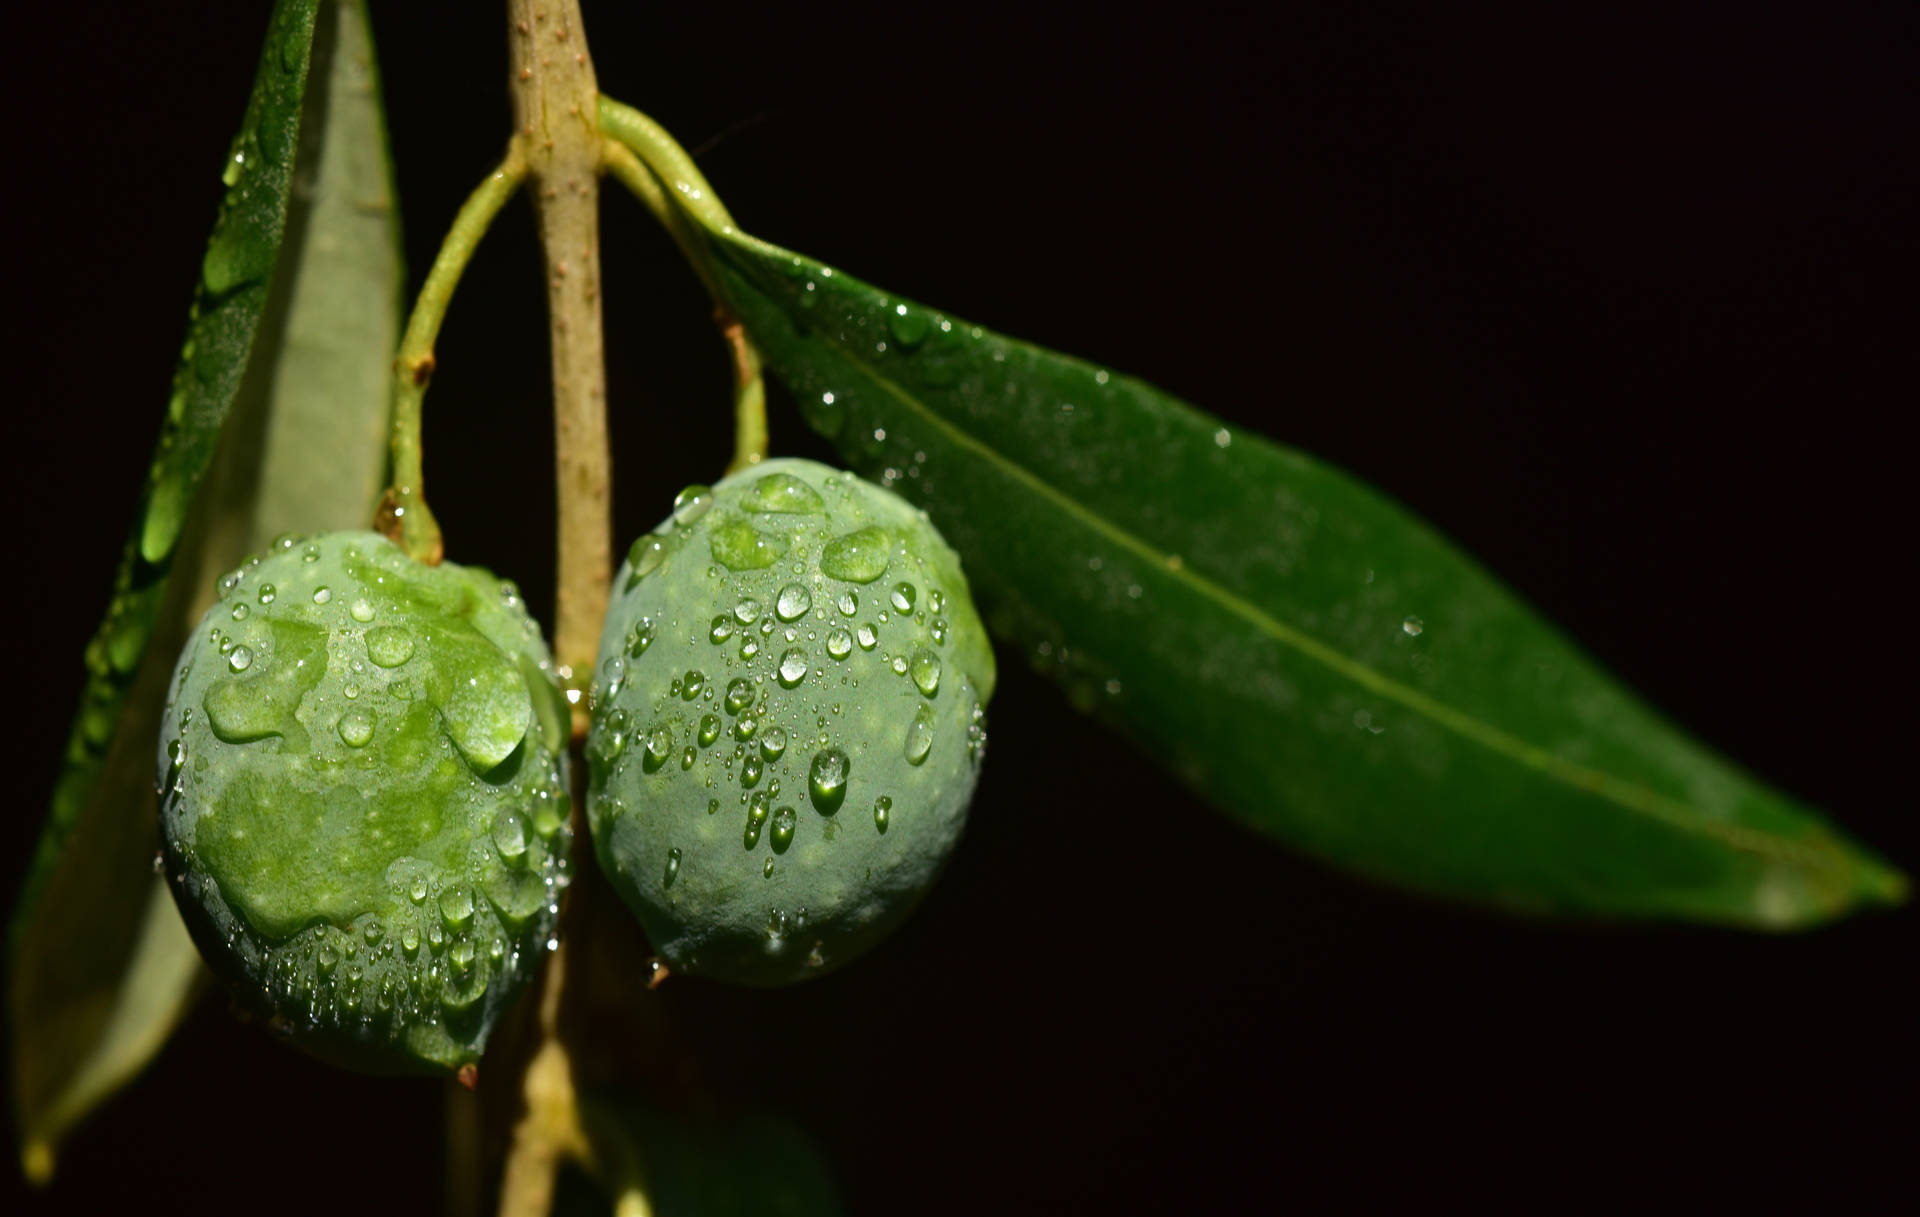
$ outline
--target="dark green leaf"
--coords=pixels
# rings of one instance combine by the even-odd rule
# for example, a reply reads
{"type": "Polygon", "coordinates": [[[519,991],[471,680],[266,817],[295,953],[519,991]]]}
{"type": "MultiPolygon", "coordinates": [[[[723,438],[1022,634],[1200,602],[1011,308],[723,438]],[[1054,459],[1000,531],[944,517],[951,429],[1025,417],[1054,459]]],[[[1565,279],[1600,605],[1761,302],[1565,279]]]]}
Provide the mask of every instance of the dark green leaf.
{"type": "Polygon", "coordinates": [[[153,783],[159,713],[175,656],[189,627],[211,603],[214,577],[281,531],[364,526],[381,480],[389,364],[398,329],[400,261],[383,122],[363,4],[284,0],[275,9],[243,125],[222,168],[228,189],[209,243],[167,414],[106,617],[85,655],[88,678],[50,810],[12,925],[10,998],[16,1102],[28,1174],[45,1178],[59,1137],[133,1075],[156,1052],[188,1004],[199,963],[165,886],[151,871],[157,845],[153,783]]]}
{"type": "Polygon", "coordinates": [[[1799,806],[1686,737],[1623,689],[1472,560],[1396,505],[1345,474],[1210,417],[1133,378],[1003,337],[707,219],[710,254],[724,292],[813,427],[834,440],[850,464],[923,504],[964,558],[992,628],[1063,685],[1074,704],[1120,724],[1155,758],[1233,816],[1329,861],[1399,885],[1521,909],[1632,917],[1670,917],[1764,928],[1803,926],[1904,894],[1905,880],[1799,806]]]}

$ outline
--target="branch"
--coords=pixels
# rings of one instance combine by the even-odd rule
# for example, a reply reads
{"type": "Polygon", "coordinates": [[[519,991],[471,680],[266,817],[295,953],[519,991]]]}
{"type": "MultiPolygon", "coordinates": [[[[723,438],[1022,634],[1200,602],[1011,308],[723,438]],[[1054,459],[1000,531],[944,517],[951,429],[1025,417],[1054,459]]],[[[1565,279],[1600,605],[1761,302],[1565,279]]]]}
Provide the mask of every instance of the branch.
{"type": "MultiPolygon", "coordinates": [[[[558,548],[554,653],[573,708],[573,737],[583,739],[589,723],[582,693],[592,674],[612,572],[610,456],[607,431],[597,215],[601,143],[597,128],[597,87],[577,0],[508,0],[510,73],[517,139],[523,143],[545,261],[556,435],[558,548]]],[[[570,1063],[560,1035],[559,1016],[566,966],[564,945],[548,959],[539,996],[538,1045],[523,1077],[524,1111],[515,1127],[502,1182],[500,1213],[505,1217],[545,1217],[551,1210],[557,1170],[563,1158],[585,1154],[570,1063]]]]}
{"type": "Polygon", "coordinates": [[[577,0],[509,0],[510,73],[517,133],[523,140],[544,253],[549,305],[558,485],[558,568],[554,646],[556,659],[569,679],[576,737],[585,733],[587,715],[581,692],[590,679],[605,609],[612,566],[610,487],[601,314],[597,197],[601,147],[597,124],[597,87],[577,0]]]}

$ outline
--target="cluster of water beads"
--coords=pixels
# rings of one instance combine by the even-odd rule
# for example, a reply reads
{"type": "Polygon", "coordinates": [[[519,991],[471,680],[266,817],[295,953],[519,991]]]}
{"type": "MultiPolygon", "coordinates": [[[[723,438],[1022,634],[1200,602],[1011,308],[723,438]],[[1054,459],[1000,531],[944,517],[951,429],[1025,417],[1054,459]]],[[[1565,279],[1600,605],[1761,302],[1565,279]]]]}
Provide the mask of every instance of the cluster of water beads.
{"type": "MultiPolygon", "coordinates": [[[[459,1023],[489,1004],[486,994],[523,973],[522,953],[540,943],[524,933],[544,916],[551,924],[566,877],[566,796],[557,759],[539,784],[505,793],[480,780],[482,764],[494,758],[460,748],[472,771],[466,805],[479,818],[479,835],[466,866],[419,862],[394,888],[389,908],[361,914],[348,925],[316,924],[283,941],[256,939],[226,907],[208,909],[231,946],[252,960],[277,1026],[339,1029],[359,1038],[398,1039],[415,1027],[459,1023]]],[[[271,687],[258,683],[305,664],[317,681],[328,667],[345,664],[345,682],[338,690],[349,703],[332,726],[348,749],[361,750],[373,740],[380,711],[361,700],[361,680],[384,671],[398,676],[418,653],[414,632],[398,624],[364,629],[380,615],[366,596],[347,598],[323,582],[303,589],[311,609],[285,607],[284,589],[263,581],[250,599],[277,614],[333,627],[333,637],[359,644],[351,655],[266,652],[213,635],[225,660],[226,679],[212,688],[237,690],[265,704],[271,687]]],[[[225,617],[239,624],[257,616],[237,595],[261,560],[254,557],[219,582],[220,593],[233,601],[225,617]]],[[[208,716],[216,737],[228,743],[250,742],[258,734],[222,728],[218,711],[245,698],[208,696],[208,716]]],[[[187,759],[184,742],[176,739],[168,750],[167,788],[175,797],[185,791],[177,775],[187,759]]],[[[212,897],[219,889],[195,873],[191,857],[176,882],[190,893],[212,897]]],[[[417,695],[410,681],[385,687],[400,702],[417,695]]],[[[524,617],[515,588],[502,583],[501,600],[524,617]]],[[[308,543],[300,557],[310,564],[323,556],[317,543],[308,543]]],[[[273,549],[290,550],[298,538],[281,538],[273,549]]],[[[188,706],[178,716],[183,729],[193,720],[188,706]]],[[[537,625],[525,619],[522,634],[537,635],[537,625]]]]}
{"type": "MultiPolygon", "coordinates": [[[[939,652],[951,638],[945,592],[904,579],[882,580],[896,566],[898,533],[872,525],[821,538],[804,526],[783,533],[763,513],[818,514],[822,505],[814,487],[785,473],[760,478],[713,524],[733,531],[709,547],[715,564],[705,571],[709,579],[791,563],[795,577],[744,593],[693,629],[715,647],[730,647],[723,669],[744,660],[748,671],[716,681],[670,676],[667,697],[651,705],[621,702],[628,710],[658,716],[651,731],[665,732],[659,747],[649,747],[641,769],[652,774],[675,741],[684,739],[680,769],[692,769],[700,753],[731,737],[732,747],[716,754],[704,782],[711,789],[718,779],[736,787],[745,814],[740,829],[743,850],[770,847],[760,872],[771,879],[777,856],[787,853],[805,830],[799,808],[779,801],[779,771],[789,748],[789,723],[778,697],[833,675],[834,666],[890,643],[901,648],[878,656],[883,669],[913,687],[919,700],[901,728],[899,756],[918,767],[932,754],[938,718],[931,705],[945,683],[946,663],[939,652]],[[692,700],[696,695],[717,703],[712,710],[691,718],[672,711],[674,697],[692,700]],[[806,558],[816,551],[820,557],[810,573],[806,558]]],[[[851,766],[844,750],[834,747],[823,711],[817,743],[811,732],[796,733],[808,744],[805,793],[831,840],[834,816],[847,796],[851,766]]],[[[678,843],[669,847],[656,872],[662,889],[677,884],[689,860],[678,843]]],[[[624,654],[637,661],[662,627],[645,618],[629,630],[624,654]]],[[[636,731],[623,712],[603,719],[600,733],[617,755],[617,740],[636,731]]],[[[894,798],[880,793],[870,810],[875,834],[886,834],[892,822],[894,798]]],[[[642,577],[653,577],[672,557],[677,518],[653,536],[668,536],[661,562],[649,565],[642,577]]],[[[973,757],[984,738],[976,709],[967,747],[973,757]]],[[[625,808],[611,798],[602,804],[615,817],[625,808]]],[[[722,800],[706,798],[707,815],[718,814],[722,800]]],[[[692,502],[705,489],[692,487],[682,495],[692,502]]],[[[840,682],[858,685],[851,668],[840,682]]],[[[609,679],[608,696],[623,686],[609,679]]]]}

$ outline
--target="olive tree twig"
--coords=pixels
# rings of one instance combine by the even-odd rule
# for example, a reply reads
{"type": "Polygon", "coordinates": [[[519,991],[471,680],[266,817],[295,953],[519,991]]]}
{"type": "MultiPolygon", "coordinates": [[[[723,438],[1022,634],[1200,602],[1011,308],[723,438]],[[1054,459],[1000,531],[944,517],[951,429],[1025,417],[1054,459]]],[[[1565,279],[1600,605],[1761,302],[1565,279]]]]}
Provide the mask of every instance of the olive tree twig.
{"type": "MultiPolygon", "coordinates": [[[[516,134],[524,149],[545,263],[556,437],[558,546],[554,653],[573,711],[573,738],[584,739],[589,721],[582,691],[590,680],[611,577],[611,461],[608,443],[597,214],[601,147],[597,126],[597,87],[578,0],[508,0],[510,75],[516,134]]],[[[544,1217],[551,1209],[557,1172],[563,1158],[586,1156],[569,1056],[559,1031],[567,948],[560,946],[548,959],[538,999],[538,1042],[522,1080],[523,1110],[513,1130],[502,1181],[499,1212],[505,1217],[544,1217]]]]}

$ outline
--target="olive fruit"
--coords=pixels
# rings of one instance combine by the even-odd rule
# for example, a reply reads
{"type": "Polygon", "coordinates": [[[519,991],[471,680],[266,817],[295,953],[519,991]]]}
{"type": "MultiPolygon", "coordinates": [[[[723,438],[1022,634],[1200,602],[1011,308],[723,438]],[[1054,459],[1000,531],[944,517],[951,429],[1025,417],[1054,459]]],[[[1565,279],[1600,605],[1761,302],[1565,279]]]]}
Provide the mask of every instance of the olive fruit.
{"type": "Polygon", "coordinates": [[[961,830],[984,750],[983,709],[995,681],[992,655],[956,557],[923,514],[885,489],[812,461],[768,460],[719,483],[682,491],[668,520],[633,545],[615,583],[594,681],[588,812],[601,867],[636,913],[668,968],[756,986],[794,982],[847,962],[885,936],[931,884],[961,830]]]}
{"type": "Polygon", "coordinates": [[[282,540],[220,581],[220,597],[193,632],[177,664],[163,720],[159,759],[164,865],[178,905],[204,957],[241,999],[302,1047],[336,1062],[380,1072],[456,1069],[477,1059],[496,1015],[532,973],[553,930],[568,848],[567,709],[542,638],[513,586],[477,568],[416,563],[378,533],[349,532],[282,540]]]}

